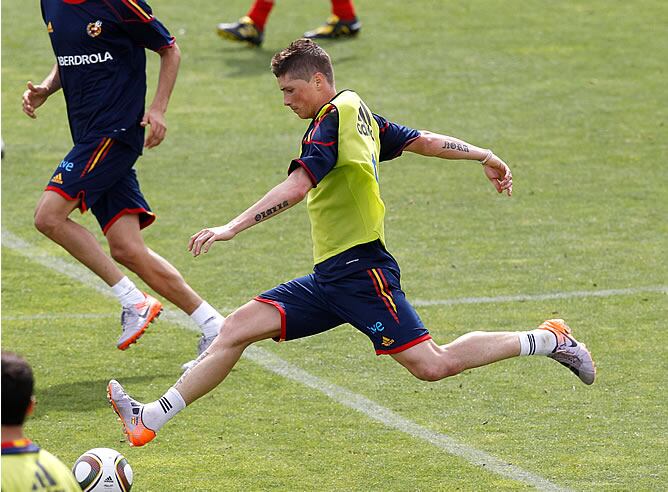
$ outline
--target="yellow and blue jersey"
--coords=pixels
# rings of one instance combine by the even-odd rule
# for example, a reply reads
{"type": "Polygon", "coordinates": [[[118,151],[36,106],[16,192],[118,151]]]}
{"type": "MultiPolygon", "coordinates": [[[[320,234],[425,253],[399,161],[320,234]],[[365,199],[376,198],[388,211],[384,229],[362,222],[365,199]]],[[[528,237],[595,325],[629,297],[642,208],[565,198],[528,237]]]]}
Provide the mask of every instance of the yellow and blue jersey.
{"type": "Polygon", "coordinates": [[[314,250],[314,273],[284,283],[257,296],[255,300],[274,306],[280,314],[281,328],[277,341],[292,340],[321,333],[348,322],[369,337],[377,354],[395,354],[428,340],[431,336],[415,310],[408,301],[401,287],[399,265],[385,248],[384,223],[385,206],[380,196],[378,163],[398,157],[406,146],[420,136],[418,131],[389,122],[371,111],[358,95],[351,91],[343,91],[321,108],[304,135],[301,156],[291,162],[289,173],[300,167],[306,171],[313,183],[307,200],[314,250]]]}
{"type": "Polygon", "coordinates": [[[41,0],[42,15],[55,55],[67,108],[68,118],[74,144],[97,138],[108,137],[124,142],[141,154],[145,129],[139,126],[145,110],[146,80],[146,48],[156,51],[172,46],[174,39],[164,25],[155,18],[149,5],[142,0],[41,0]]]}
{"type": "Polygon", "coordinates": [[[398,157],[406,146],[419,137],[419,131],[393,123],[372,112],[355,92],[346,90],[339,93],[327,104],[322,107],[307,129],[301,144],[301,156],[290,163],[289,173],[300,167],[304,168],[315,186],[309,193],[307,205],[312,228],[315,272],[326,277],[338,277],[351,272],[365,269],[372,265],[384,264],[395,261],[385,249],[384,218],[385,207],[379,192],[379,163],[398,157]]]}
{"type": "Polygon", "coordinates": [[[80,492],[81,489],[70,469],[57,458],[50,453],[40,448],[27,439],[14,441],[2,442],[2,473],[1,484],[2,492],[30,492],[34,491],[55,492],[80,492]]]}

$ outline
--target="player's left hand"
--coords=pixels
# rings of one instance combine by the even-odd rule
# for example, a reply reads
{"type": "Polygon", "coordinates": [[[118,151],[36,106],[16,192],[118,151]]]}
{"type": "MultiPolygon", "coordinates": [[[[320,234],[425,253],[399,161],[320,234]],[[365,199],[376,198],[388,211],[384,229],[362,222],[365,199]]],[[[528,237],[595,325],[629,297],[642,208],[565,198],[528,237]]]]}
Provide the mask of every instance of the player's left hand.
{"type": "Polygon", "coordinates": [[[206,228],[191,236],[188,246],[188,250],[196,257],[200,255],[200,253],[207,253],[215,241],[226,241],[231,239],[237,234],[227,225],[218,227],[206,228]]]}
{"type": "Polygon", "coordinates": [[[512,189],[513,185],[512,180],[512,174],[510,169],[504,161],[494,154],[492,155],[483,167],[486,176],[495,187],[498,193],[505,191],[509,197],[512,196],[512,189]]]}
{"type": "Polygon", "coordinates": [[[147,148],[152,148],[157,146],[164,140],[167,129],[164,114],[162,111],[153,108],[149,108],[147,112],[144,115],[140,124],[143,128],[149,126],[149,133],[146,138],[144,146],[147,148]]]}

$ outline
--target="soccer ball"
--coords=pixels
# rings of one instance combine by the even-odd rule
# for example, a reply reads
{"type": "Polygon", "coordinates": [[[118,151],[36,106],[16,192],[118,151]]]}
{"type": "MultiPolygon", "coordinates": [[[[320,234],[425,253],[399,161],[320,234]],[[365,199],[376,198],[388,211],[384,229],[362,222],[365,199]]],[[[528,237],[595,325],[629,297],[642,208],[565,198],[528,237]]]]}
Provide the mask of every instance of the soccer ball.
{"type": "Polygon", "coordinates": [[[117,451],[107,448],[94,448],[81,455],[74,464],[73,473],[83,492],[130,492],[133,482],[133,472],[125,457],[117,451]]]}

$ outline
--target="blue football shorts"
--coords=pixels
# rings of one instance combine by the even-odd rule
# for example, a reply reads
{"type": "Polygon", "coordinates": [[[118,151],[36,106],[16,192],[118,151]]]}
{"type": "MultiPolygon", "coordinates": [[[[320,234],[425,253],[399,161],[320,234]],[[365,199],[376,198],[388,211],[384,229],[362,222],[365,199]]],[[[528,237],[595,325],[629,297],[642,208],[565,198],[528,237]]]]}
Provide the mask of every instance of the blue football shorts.
{"type": "Polygon", "coordinates": [[[371,268],[357,272],[336,280],[324,282],[318,280],[318,275],[314,273],[282,284],[257,296],[255,300],[276,306],[281,316],[281,336],[276,341],[291,340],[318,334],[348,322],[369,337],[374,346],[377,355],[398,353],[431,338],[414,308],[407,300],[401,288],[399,272],[386,268],[371,268]]]}
{"type": "Polygon", "coordinates": [[[148,227],[156,218],[141,192],[135,171],[133,167],[140,154],[124,143],[107,137],[93,139],[76,144],[57,167],[45,189],[56,192],[68,200],[80,200],[79,208],[82,214],[90,208],[104,233],[122,216],[128,214],[139,214],[140,228],[148,227]]]}

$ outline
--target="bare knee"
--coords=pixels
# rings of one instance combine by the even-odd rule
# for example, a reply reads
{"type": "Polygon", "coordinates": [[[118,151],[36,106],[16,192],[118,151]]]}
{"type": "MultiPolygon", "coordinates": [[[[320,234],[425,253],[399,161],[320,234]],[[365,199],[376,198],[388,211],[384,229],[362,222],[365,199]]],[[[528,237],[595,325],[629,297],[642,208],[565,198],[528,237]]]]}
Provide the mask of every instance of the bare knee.
{"type": "Polygon", "coordinates": [[[249,336],[248,331],[240,315],[235,311],[226,317],[218,335],[212,344],[212,348],[215,350],[221,348],[233,346],[241,346],[245,347],[251,344],[253,340],[249,336]]]}
{"type": "Polygon", "coordinates": [[[146,248],[144,247],[129,243],[110,243],[110,252],[113,259],[119,263],[131,269],[140,263],[147,253],[146,248]]]}
{"type": "Polygon", "coordinates": [[[436,360],[426,361],[422,361],[408,368],[409,371],[417,378],[424,381],[433,382],[458,374],[462,371],[462,367],[455,362],[444,356],[445,357],[440,357],[436,360]]]}
{"type": "Polygon", "coordinates": [[[46,236],[51,237],[54,235],[58,228],[62,226],[63,222],[62,218],[51,212],[42,208],[36,210],[34,216],[34,224],[37,230],[46,236]]]}

